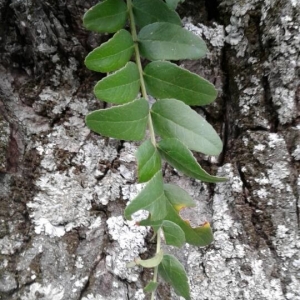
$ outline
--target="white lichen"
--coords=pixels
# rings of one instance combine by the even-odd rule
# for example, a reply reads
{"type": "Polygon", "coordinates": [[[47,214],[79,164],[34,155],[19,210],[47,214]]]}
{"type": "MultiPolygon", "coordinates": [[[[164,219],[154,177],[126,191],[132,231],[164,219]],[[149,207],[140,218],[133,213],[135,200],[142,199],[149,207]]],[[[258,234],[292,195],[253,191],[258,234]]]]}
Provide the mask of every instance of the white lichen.
{"type": "Polygon", "coordinates": [[[61,124],[54,126],[52,131],[45,136],[48,143],[38,141],[35,146],[39,153],[43,158],[41,162],[41,166],[44,170],[36,183],[39,191],[35,196],[33,200],[27,204],[31,212],[30,215],[35,225],[35,232],[39,234],[43,233],[48,235],[61,237],[67,232],[76,227],[87,226],[91,223],[93,219],[90,215],[91,203],[93,201],[106,205],[111,201],[120,198],[120,188],[124,183],[124,178],[119,174],[108,171],[105,177],[99,182],[97,178],[99,162],[110,162],[117,157],[117,153],[116,148],[112,145],[105,146],[104,140],[100,139],[96,141],[86,141],[87,137],[90,132],[84,123],[82,114],[87,114],[86,102],[79,99],[75,99],[67,95],[62,95],[47,88],[45,88],[40,95],[40,102],[47,102],[51,101],[54,105],[53,113],[60,114],[69,104],[72,108],[73,116],[61,124]]]}
{"type": "Polygon", "coordinates": [[[299,159],[300,161],[300,145],[297,145],[295,150],[293,151],[292,155],[294,158],[294,159],[298,161],[299,159]]]}
{"type": "Polygon", "coordinates": [[[30,300],[37,299],[38,295],[38,299],[45,300],[63,300],[64,295],[64,291],[63,287],[59,286],[54,286],[50,284],[44,285],[43,285],[39,283],[33,283],[33,284],[29,286],[29,291],[27,292],[22,296],[21,295],[21,300],[30,300]]]}
{"type": "Polygon", "coordinates": [[[92,294],[88,294],[88,295],[82,298],[82,300],[105,300],[101,295],[97,295],[95,296],[92,294]]]}
{"type": "Polygon", "coordinates": [[[200,23],[196,25],[193,24],[191,18],[184,18],[182,21],[185,28],[190,31],[194,33],[196,35],[203,38],[209,42],[216,50],[221,50],[224,46],[225,37],[224,26],[218,24],[214,22],[212,27],[205,26],[205,25],[200,23]]]}
{"type": "Polygon", "coordinates": [[[276,23],[272,23],[273,17],[268,17],[273,11],[269,9],[272,3],[265,2],[262,7],[263,17],[261,21],[261,25],[266,27],[266,32],[263,36],[263,41],[267,42],[272,39],[274,41],[273,46],[268,49],[270,54],[266,63],[266,70],[269,75],[270,88],[271,90],[273,103],[277,110],[279,120],[281,124],[290,123],[296,116],[297,109],[296,100],[296,93],[298,85],[296,78],[298,77],[297,72],[297,66],[299,66],[300,60],[298,53],[300,49],[299,24],[299,14],[294,14],[292,6],[296,6],[293,0],[289,1],[284,1],[281,6],[280,11],[280,17],[276,23]]]}
{"type": "Polygon", "coordinates": [[[3,293],[9,293],[16,289],[17,287],[17,282],[15,278],[15,275],[10,272],[6,271],[5,271],[1,273],[0,278],[0,292],[3,293]]]}
{"type": "Polygon", "coordinates": [[[121,216],[116,217],[112,217],[107,220],[107,224],[108,232],[111,238],[114,241],[113,246],[114,247],[107,250],[109,254],[106,257],[106,265],[107,269],[117,276],[130,282],[134,282],[138,280],[140,270],[136,267],[132,268],[127,268],[127,263],[131,262],[136,258],[142,253],[146,251],[145,238],[147,234],[148,230],[146,227],[136,225],[135,221],[127,221],[121,216]]]}
{"type": "Polygon", "coordinates": [[[146,296],[145,295],[143,291],[143,289],[139,289],[138,292],[137,290],[134,296],[134,299],[137,300],[144,300],[146,296]]]}
{"type": "MultiPolygon", "coordinates": [[[[240,223],[235,221],[232,216],[233,203],[235,203],[235,196],[239,197],[241,191],[237,190],[235,194],[233,187],[237,179],[232,165],[227,164],[220,169],[218,175],[223,176],[227,176],[229,180],[224,183],[220,183],[216,185],[213,201],[213,218],[212,222],[215,240],[211,248],[203,252],[196,250],[189,249],[187,253],[188,257],[187,266],[191,287],[192,299],[199,299],[199,294],[204,298],[218,300],[235,300],[239,298],[246,299],[257,299],[268,300],[271,294],[273,299],[280,300],[284,299],[280,281],[277,277],[269,279],[271,270],[278,263],[270,257],[272,257],[268,248],[261,251],[253,249],[240,241],[239,237],[243,230],[240,223]],[[261,257],[267,257],[263,260],[261,257]]],[[[174,300],[178,298],[174,294],[174,300]]]]}
{"type": "Polygon", "coordinates": [[[12,255],[22,247],[24,238],[19,234],[12,234],[9,236],[7,235],[0,239],[0,253],[3,255],[12,255]]]}
{"type": "Polygon", "coordinates": [[[257,195],[259,198],[263,199],[267,199],[269,194],[269,193],[266,188],[262,188],[258,189],[253,192],[255,194],[253,195],[257,195]]]}
{"type": "MultiPolygon", "coordinates": [[[[233,9],[237,7],[235,5],[234,4],[232,11],[232,15],[230,19],[230,25],[228,25],[225,29],[225,30],[227,34],[225,38],[225,42],[236,48],[237,52],[237,57],[243,57],[245,54],[246,49],[248,45],[248,41],[244,33],[244,25],[245,27],[244,21],[240,16],[240,10],[238,9],[233,9]]],[[[251,8],[247,6],[245,7],[244,8],[244,12],[251,8]]],[[[248,18],[247,17],[246,20],[246,24],[248,20],[248,18]]]]}
{"type": "MultiPolygon", "coordinates": [[[[257,161],[259,161],[264,172],[257,174],[251,181],[255,183],[255,189],[252,195],[257,198],[255,202],[265,204],[263,213],[269,212],[273,225],[276,230],[276,235],[270,237],[277,257],[280,257],[280,267],[281,276],[287,276],[292,279],[294,273],[299,272],[299,265],[296,263],[299,259],[300,250],[299,239],[295,225],[297,222],[296,209],[297,201],[291,185],[291,161],[285,140],[282,134],[278,133],[250,133],[250,140],[254,141],[253,152],[257,161]],[[263,154],[258,150],[263,148],[263,154]]],[[[298,299],[299,296],[294,284],[286,286],[289,288],[284,297],[294,299],[298,299]]],[[[252,170],[249,165],[247,169],[252,170]]]]}

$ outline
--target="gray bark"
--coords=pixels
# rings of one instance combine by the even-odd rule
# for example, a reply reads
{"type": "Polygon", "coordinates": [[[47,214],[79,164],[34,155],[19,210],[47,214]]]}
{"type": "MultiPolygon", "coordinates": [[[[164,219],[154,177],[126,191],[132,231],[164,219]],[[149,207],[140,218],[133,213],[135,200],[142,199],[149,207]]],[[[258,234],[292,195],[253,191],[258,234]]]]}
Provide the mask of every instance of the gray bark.
{"type": "MultiPolygon", "coordinates": [[[[0,201],[0,299],[88,300],[129,299],[148,299],[141,289],[151,277],[151,270],[128,269],[125,264],[138,256],[146,258],[153,254],[155,246],[149,230],[124,220],[123,209],[142,187],[136,184],[136,165],[134,155],[137,145],[103,138],[92,133],[85,127],[84,117],[88,112],[103,105],[95,100],[91,90],[100,76],[89,71],[83,65],[84,56],[107,38],[88,32],[82,28],[81,19],[85,10],[97,1],[56,0],[40,1],[0,0],[0,201]]],[[[197,157],[208,170],[229,177],[228,182],[211,186],[185,177],[168,167],[165,168],[166,181],[174,182],[186,189],[197,202],[197,208],[183,213],[195,226],[209,220],[213,228],[215,240],[209,247],[201,248],[186,245],[181,249],[165,248],[170,252],[175,253],[186,267],[190,280],[192,299],[206,300],[223,300],[250,299],[267,300],[300,299],[300,243],[299,239],[300,149],[299,99],[300,3],[296,0],[218,0],[188,2],[180,7],[185,26],[206,40],[211,53],[204,60],[181,62],[185,67],[200,74],[216,85],[220,95],[214,104],[197,110],[212,123],[223,139],[225,151],[217,158],[197,157]]],[[[158,290],[158,299],[179,299],[165,283],[158,290]]]]}

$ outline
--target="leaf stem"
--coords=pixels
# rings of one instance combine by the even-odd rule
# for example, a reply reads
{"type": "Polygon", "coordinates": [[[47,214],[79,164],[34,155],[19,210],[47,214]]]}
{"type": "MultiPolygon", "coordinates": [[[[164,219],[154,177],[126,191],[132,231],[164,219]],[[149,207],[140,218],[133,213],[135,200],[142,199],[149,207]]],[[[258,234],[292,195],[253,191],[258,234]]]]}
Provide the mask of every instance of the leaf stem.
{"type": "MultiPolygon", "coordinates": [[[[149,101],[149,98],[146,90],[145,83],[143,75],[143,70],[141,62],[141,58],[138,45],[138,39],[137,34],[134,17],[132,9],[132,2],[131,0],[127,0],[127,5],[129,13],[130,23],[130,27],[132,36],[134,43],[135,53],[135,57],[136,63],[138,67],[140,78],[142,95],[145,100],[149,101]]],[[[150,112],[149,114],[148,121],[148,126],[150,134],[151,141],[154,146],[156,147],[156,142],[154,130],[152,121],[150,112]]],[[[156,253],[160,253],[161,243],[161,231],[160,228],[157,232],[157,236],[156,253]]],[[[157,282],[158,272],[158,267],[157,265],[154,269],[153,282],[157,282]]],[[[155,292],[154,290],[151,294],[151,300],[155,300],[155,292]]]]}
{"type": "MultiPolygon", "coordinates": [[[[161,229],[158,229],[157,234],[157,240],[156,249],[156,253],[159,253],[160,252],[161,242],[161,229]]],[[[154,269],[153,282],[157,282],[158,271],[158,267],[157,265],[154,269]]],[[[151,295],[151,300],[154,300],[155,295],[155,291],[153,291],[151,295]]]]}
{"type": "MultiPolygon", "coordinates": [[[[138,45],[138,40],[136,28],[132,8],[132,2],[131,0],[127,0],[127,6],[129,13],[130,22],[130,26],[132,37],[134,42],[135,56],[136,63],[138,67],[140,78],[142,95],[145,100],[149,101],[149,98],[146,90],[145,83],[143,75],[143,70],[141,62],[141,58],[138,45]]],[[[150,134],[151,141],[154,146],[156,146],[156,142],[154,130],[152,121],[150,113],[149,112],[148,122],[148,126],[150,134]]]]}

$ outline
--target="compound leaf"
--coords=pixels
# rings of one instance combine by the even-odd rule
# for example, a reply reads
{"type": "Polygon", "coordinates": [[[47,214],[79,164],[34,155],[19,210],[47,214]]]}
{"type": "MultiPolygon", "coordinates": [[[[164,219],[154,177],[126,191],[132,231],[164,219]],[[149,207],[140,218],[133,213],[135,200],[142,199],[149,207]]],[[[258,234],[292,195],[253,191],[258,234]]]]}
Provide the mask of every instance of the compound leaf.
{"type": "Polygon", "coordinates": [[[166,22],[176,24],[180,26],[181,24],[181,20],[177,13],[169,8],[163,1],[159,0],[133,0],[133,11],[136,24],[141,28],[149,24],[157,22],[166,22]]]}
{"type": "Polygon", "coordinates": [[[169,62],[152,62],[146,66],[144,73],[144,77],[148,93],[157,99],[174,98],[182,101],[188,105],[205,105],[210,103],[215,100],[217,96],[217,92],[213,85],[201,77],[169,62]]]}
{"type": "Polygon", "coordinates": [[[182,143],[177,139],[172,138],[170,139],[166,139],[159,141],[158,148],[163,158],[171,165],[176,169],[180,171],[186,175],[200,180],[206,182],[214,183],[219,182],[223,182],[227,180],[226,178],[213,176],[207,173],[198,163],[194,157],[191,151],[182,143]]]}
{"type": "Polygon", "coordinates": [[[162,261],[158,267],[158,271],[161,277],[173,287],[176,294],[183,297],[187,300],[190,300],[190,292],[187,275],[183,266],[174,256],[167,254],[165,254],[162,261]]]}
{"type": "Polygon", "coordinates": [[[181,227],[173,222],[166,220],[165,219],[162,223],[162,227],[164,234],[164,235],[166,242],[167,245],[172,245],[178,247],[182,247],[185,242],[185,234],[181,227]]]}
{"type": "Polygon", "coordinates": [[[146,186],[136,198],[131,201],[125,210],[125,215],[126,219],[131,220],[131,215],[136,212],[140,210],[146,210],[150,212],[150,219],[153,221],[160,220],[164,218],[167,212],[166,207],[166,199],[164,194],[162,172],[158,171],[147,184],[146,186]]]}
{"type": "Polygon", "coordinates": [[[104,43],[99,47],[94,49],[93,51],[89,53],[85,60],[85,64],[88,69],[99,72],[109,72],[114,71],[124,66],[130,59],[134,51],[134,44],[131,35],[127,30],[121,29],[108,41],[104,43]]]}
{"type": "Polygon", "coordinates": [[[147,140],[139,147],[136,153],[137,162],[138,166],[138,176],[139,182],[146,182],[152,178],[161,168],[161,161],[160,156],[157,149],[153,145],[151,141],[147,140]]]}
{"type": "Polygon", "coordinates": [[[86,117],[86,123],[89,128],[99,134],[110,137],[122,140],[142,140],[144,137],[147,124],[149,110],[149,106],[147,101],[143,98],[134,101],[127,104],[106,109],[98,110],[91,113],[86,117]]]}
{"type": "Polygon", "coordinates": [[[99,81],[94,88],[94,92],[97,98],[110,103],[119,104],[123,104],[129,102],[133,100],[137,97],[140,87],[140,80],[138,68],[134,62],[128,62],[125,67],[106,77],[99,81]]]}
{"type": "Polygon", "coordinates": [[[83,18],[83,23],[85,27],[89,30],[94,31],[101,33],[109,32],[107,33],[113,33],[124,27],[127,17],[127,6],[123,1],[119,0],[107,0],[94,6],[88,10],[85,14],[83,18]]]}
{"type": "Polygon", "coordinates": [[[174,99],[164,99],[156,102],[151,109],[151,115],[156,133],[163,138],[176,138],[179,140],[190,149],[210,155],[218,155],[222,149],[222,142],[218,135],[213,128],[207,121],[188,106],[182,102],[174,99]]]}
{"type": "Polygon", "coordinates": [[[142,56],[150,60],[170,60],[193,59],[198,59],[204,56],[207,51],[204,41],[194,34],[178,25],[164,22],[155,22],[157,23],[149,24],[141,29],[138,35],[139,46],[142,56]]]}

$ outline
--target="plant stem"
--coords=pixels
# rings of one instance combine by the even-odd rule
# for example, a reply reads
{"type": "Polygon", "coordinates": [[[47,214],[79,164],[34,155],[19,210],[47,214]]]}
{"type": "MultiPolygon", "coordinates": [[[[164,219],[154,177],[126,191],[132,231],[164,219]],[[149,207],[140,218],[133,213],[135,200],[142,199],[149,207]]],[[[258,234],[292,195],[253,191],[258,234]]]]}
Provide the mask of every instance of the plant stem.
{"type": "MultiPolygon", "coordinates": [[[[140,52],[139,51],[137,33],[133,14],[132,7],[132,2],[131,0],[127,0],[127,5],[129,13],[130,22],[130,26],[132,37],[134,42],[135,56],[135,60],[138,67],[140,78],[141,86],[141,90],[143,98],[148,101],[149,99],[146,89],[143,74],[143,70],[141,62],[140,52]]],[[[148,122],[148,126],[150,134],[151,141],[154,146],[156,146],[156,142],[154,130],[152,121],[150,113],[149,112],[148,122]]]]}
{"type": "MultiPolygon", "coordinates": [[[[143,74],[143,70],[141,62],[140,52],[139,51],[137,33],[132,8],[132,2],[131,0],[127,0],[127,5],[129,13],[130,22],[130,26],[132,37],[134,42],[135,54],[135,60],[138,67],[141,85],[141,90],[143,98],[148,101],[149,99],[146,89],[143,74]]],[[[149,114],[148,121],[148,126],[150,134],[151,141],[154,146],[156,147],[156,142],[154,130],[152,121],[150,112],[149,114]]],[[[160,228],[157,232],[157,236],[156,253],[160,253],[161,241],[161,230],[160,228]]],[[[158,271],[158,267],[157,265],[154,269],[153,282],[157,282],[158,271]]],[[[151,300],[155,300],[155,292],[154,290],[151,294],[151,300]]]]}

